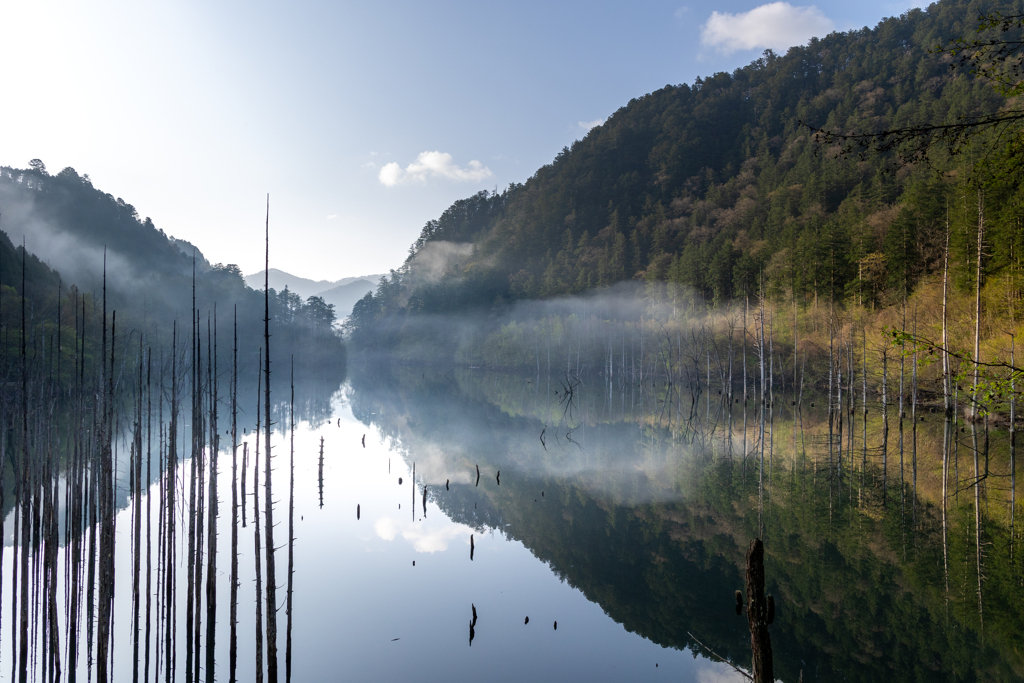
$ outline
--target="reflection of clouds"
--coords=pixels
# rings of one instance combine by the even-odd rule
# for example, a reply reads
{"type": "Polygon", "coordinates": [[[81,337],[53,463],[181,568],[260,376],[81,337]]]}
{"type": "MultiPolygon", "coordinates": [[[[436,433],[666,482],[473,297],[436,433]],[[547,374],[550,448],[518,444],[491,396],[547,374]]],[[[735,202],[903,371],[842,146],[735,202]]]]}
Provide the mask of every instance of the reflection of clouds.
{"type": "Polygon", "coordinates": [[[435,524],[404,522],[385,517],[375,521],[374,529],[379,538],[386,541],[392,541],[400,534],[403,539],[411,542],[415,551],[422,553],[432,553],[446,550],[451,540],[460,537],[465,537],[473,531],[470,527],[449,522],[435,524]]]}
{"type": "Polygon", "coordinates": [[[417,443],[415,447],[415,458],[417,466],[417,472],[420,476],[420,480],[434,486],[444,486],[447,479],[453,484],[471,484],[475,479],[475,471],[465,466],[460,457],[457,464],[450,451],[447,451],[433,441],[424,443],[417,443]]]}
{"type": "Polygon", "coordinates": [[[708,666],[698,669],[695,679],[698,683],[731,683],[735,681],[746,681],[746,679],[737,672],[724,664],[708,662],[708,666]]]}
{"type": "Polygon", "coordinates": [[[410,524],[408,528],[402,532],[403,538],[412,542],[416,551],[430,553],[447,550],[449,540],[460,536],[464,536],[470,533],[470,528],[462,525],[451,524],[441,528],[430,529],[422,526],[414,526],[410,524]]]}
{"type": "Polygon", "coordinates": [[[386,517],[377,520],[374,525],[374,530],[381,539],[388,541],[394,540],[398,532],[398,525],[396,521],[386,517]]]}

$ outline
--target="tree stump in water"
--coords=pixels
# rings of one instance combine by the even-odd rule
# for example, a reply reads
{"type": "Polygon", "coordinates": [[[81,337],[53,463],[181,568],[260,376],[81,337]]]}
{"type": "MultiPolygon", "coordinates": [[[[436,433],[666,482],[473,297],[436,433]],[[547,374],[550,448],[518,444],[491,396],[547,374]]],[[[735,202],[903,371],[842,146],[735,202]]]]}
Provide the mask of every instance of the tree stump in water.
{"type": "Polygon", "coordinates": [[[746,569],[748,622],[751,636],[753,683],[774,683],[773,662],[770,637],[768,630],[768,606],[764,591],[765,576],[764,571],[764,549],[761,539],[754,539],[748,548],[746,569]]]}

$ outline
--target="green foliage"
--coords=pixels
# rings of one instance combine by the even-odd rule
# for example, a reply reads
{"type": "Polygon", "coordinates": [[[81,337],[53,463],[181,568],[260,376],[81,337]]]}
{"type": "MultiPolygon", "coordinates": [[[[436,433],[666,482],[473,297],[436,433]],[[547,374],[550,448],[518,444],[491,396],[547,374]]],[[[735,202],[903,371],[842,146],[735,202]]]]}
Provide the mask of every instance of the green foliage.
{"type": "MultiPolygon", "coordinates": [[[[94,187],[88,176],[81,176],[70,167],[51,177],[41,161],[33,159],[28,170],[0,166],[0,211],[6,231],[0,233],[0,372],[20,354],[21,296],[25,296],[29,337],[41,344],[56,342],[58,331],[62,335],[60,354],[73,357],[71,342],[84,329],[87,356],[98,339],[105,291],[109,325],[116,310],[118,335],[121,340],[140,333],[154,347],[170,348],[173,323],[177,321],[180,341],[182,329],[187,329],[193,301],[202,318],[212,317],[215,307],[221,334],[226,334],[237,311],[241,362],[255,361],[263,337],[264,293],[247,287],[237,265],[210,264],[192,244],[165,235],[149,218],[141,219],[133,206],[94,187]],[[34,248],[42,248],[49,258],[59,256],[70,271],[58,273],[32,254],[34,248]],[[22,286],[22,248],[13,245],[7,234],[26,235],[28,252],[22,286]]],[[[291,292],[271,293],[271,312],[276,340],[274,356],[283,359],[295,354],[299,365],[328,363],[342,368],[345,361],[344,345],[334,326],[336,316],[333,307],[315,296],[304,302],[291,292]]],[[[46,353],[41,347],[29,353],[46,353]]]]}
{"type": "MultiPolygon", "coordinates": [[[[945,0],[864,29],[828,35],[780,55],[769,51],[747,67],[659,90],[631,101],[523,183],[461,200],[424,228],[404,265],[382,284],[371,307],[368,300],[349,324],[353,332],[388,316],[499,308],[510,301],[575,294],[629,279],[686,286],[710,305],[764,291],[774,298],[809,302],[821,297],[885,306],[902,300],[922,278],[941,271],[947,215],[951,224],[951,269],[962,287],[970,280],[971,225],[976,222],[978,197],[964,182],[985,151],[981,137],[969,153],[956,158],[934,154],[930,165],[908,165],[889,175],[896,151],[856,159],[837,155],[839,147],[821,149],[800,122],[841,132],[924,125],[998,113],[1006,101],[985,76],[949,68],[953,58],[933,48],[974,30],[978,17],[992,10],[985,3],[945,0]],[[431,244],[441,242],[466,248],[428,277],[424,268],[431,244]]],[[[1022,269],[1021,192],[1017,181],[990,179],[984,196],[991,239],[987,244],[986,279],[1022,269]]],[[[1006,279],[1018,299],[1022,277],[1006,279]]]]}

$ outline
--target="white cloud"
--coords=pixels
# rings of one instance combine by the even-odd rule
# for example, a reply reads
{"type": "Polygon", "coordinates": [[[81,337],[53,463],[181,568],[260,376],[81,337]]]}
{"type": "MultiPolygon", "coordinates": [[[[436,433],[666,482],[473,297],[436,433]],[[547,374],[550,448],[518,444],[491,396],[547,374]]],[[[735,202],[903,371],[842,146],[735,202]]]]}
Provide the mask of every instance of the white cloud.
{"type": "Polygon", "coordinates": [[[578,126],[582,129],[589,132],[593,128],[604,124],[606,120],[605,118],[600,118],[592,121],[579,121],[578,126]]]}
{"type": "Polygon", "coordinates": [[[331,214],[326,216],[326,218],[329,220],[337,218],[338,215],[336,214],[331,214]]]}
{"type": "Polygon", "coordinates": [[[492,171],[477,160],[471,160],[464,168],[454,164],[451,154],[434,151],[421,152],[415,160],[403,169],[397,162],[391,162],[383,166],[378,175],[380,182],[387,186],[410,182],[423,182],[430,178],[442,178],[459,181],[479,181],[493,176],[492,171]]]}
{"type": "Polygon", "coordinates": [[[713,12],[702,29],[702,44],[715,48],[724,53],[756,48],[769,48],[782,52],[792,46],[806,43],[811,37],[824,35],[834,30],[835,24],[815,6],[795,7],[786,2],[773,2],[755,8],[747,12],[737,14],[713,12]]]}

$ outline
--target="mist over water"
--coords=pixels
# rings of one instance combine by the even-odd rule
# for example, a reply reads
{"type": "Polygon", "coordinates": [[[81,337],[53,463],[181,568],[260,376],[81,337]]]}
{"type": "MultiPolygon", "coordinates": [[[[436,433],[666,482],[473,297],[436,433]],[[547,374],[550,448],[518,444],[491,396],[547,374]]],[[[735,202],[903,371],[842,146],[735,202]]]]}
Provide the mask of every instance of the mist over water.
{"type": "MultiPolygon", "coordinates": [[[[561,337],[551,369],[538,343],[521,372],[358,362],[345,382],[307,373],[295,388],[295,524],[292,659],[294,679],[571,680],[740,680],[729,664],[749,669],[750,637],[745,617],[735,615],[733,592],[744,587],[743,562],[750,538],[765,540],[767,588],[778,608],[771,632],[778,680],[957,680],[973,670],[988,680],[1014,680],[1021,663],[1015,647],[1022,634],[1016,596],[1020,559],[1006,524],[1007,488],[989,486],[981,531],[985,546],[980,583],[976,559],[970,445],[980,426],[957,423],[952,442],[942,416],[921,406],[914,422],[880,410],[875,396],[848,389],[829,411],[828,379],[775,380],[762,399],[754,350],[749,348],[745,393],[740,342],[715,348],[698,323],[657,340],[643,328],[613,328],[611,353],[588,362],[585,328],[561,337]],[[649,361],[661,348],[691,362],[671,375],[649,361]],[[942,459],[945,451],[956,490],[942,515],[942,459]],[[878,627],[910,620],[912,628],[878,627]]],[[[146,469],[142,496],[131,496],[132,427],[125,419],[115,440],[115,574],[111,668],[118,681],[133,675],[133,512],[142,509],[153,538],[151,584],[159,588],[169,575],[158,551],[167,524],[159,503],[168,472],[146,469]]],[[[254,433],[261,380],[250,374],[239,382],[238,680],[255,679],[255,523],[265,512],[263,444],[254,433]]],[[[192,417],[185,405],[179,419],[171,634],[177,681],[185,672],[189,481],[212,478],[209,445],[191,476],[192,417]]],[[[230,418],[222,405],[215,430],[220,433],[214,675],[227,677],[232,518],[230,418]]],[[[278,526],[279,649],[283,655],[291,405],[286,369],[275,363],[272,397],[274,504],[278,526]]],[[[67,574],[61,570],[54,585],[63,660],[69,622],[81,632],[78,674],[88,676],[87,621],[68,619],[67,574]]],[[[157,678],[157,639],[167,629],[167,587],[153,592],[150,675],[157,678]]],[[[1006,433],[988,429],[988,471],[995,482],[1006,478],[1006,433]]],[[[538,319],[572,316],[579,301],[549,303],[538,319]]],[[[13,662],[14,628],[0,629],[0,662],[13,662]]],[[[30,656],[32,681],[45,678],[45,646],[30,656]]],[[[209,603],[202,592],[195,614],[205,635],[209,603]]],[[[165,426],[151,441],[154,452],[167,450],[165,426]]],[[[0,604],[13,605],[11,579],[4,579],[0,604]]],[[[12,545],[6,545],[3,576],[12,577],[12,545]]],[[[61,541],[55,566],[66,567],[68,547],[61,541]]],[[[57,498],[63,501],[67,478],[57,479],[57,498]]],[[[616,301],[609,297],[592,331],[616,301]]],[[[206,639],[199,640],[199,663],[205,662],[206,639]]],[[[43,626],[29,616],[30,636],[43,626]]],[[[5,535],[14,535],[9,512],[5,535]]]]}

